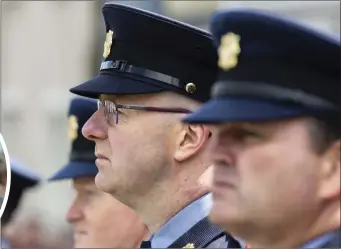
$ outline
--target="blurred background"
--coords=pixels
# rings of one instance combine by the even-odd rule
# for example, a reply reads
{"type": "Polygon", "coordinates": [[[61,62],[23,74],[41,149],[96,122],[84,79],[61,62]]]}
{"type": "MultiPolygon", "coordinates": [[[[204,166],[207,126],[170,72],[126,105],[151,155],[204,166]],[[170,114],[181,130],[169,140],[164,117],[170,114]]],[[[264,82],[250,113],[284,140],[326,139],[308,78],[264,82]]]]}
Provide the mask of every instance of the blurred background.
{"type": "MultiPolygon", "coordinates": [[[[105,1],[1,1],[2,13],[1,57],[2,63],[1,95],[2,119],[1,131],[5,139],[11,157],[18,159],[40,174],[44,178],[48,177],[67,162],[69,146],[67,135],[67,111],[71,95],[68,89],[96,75],[98,71],[102,56],[105,33],[101,12],[101,7],[105,1]]],[[[205,1],[168,1],[150,0],[148,1],[116,1],[166,15],[202,28],[207,30],[208,20],[214,10],[245,6],[273,10],[294,18],[322,30],[340,34],[340,1],[205,1]]],[[[18,233],[31,233],[30,238],[46,248],[61,248],[70,243],[70,230],[64,218],[73,196],[70,182],[43,184],[29,191],[20,204],[13,221],[19,240],[26,238],[18,233]]]]}

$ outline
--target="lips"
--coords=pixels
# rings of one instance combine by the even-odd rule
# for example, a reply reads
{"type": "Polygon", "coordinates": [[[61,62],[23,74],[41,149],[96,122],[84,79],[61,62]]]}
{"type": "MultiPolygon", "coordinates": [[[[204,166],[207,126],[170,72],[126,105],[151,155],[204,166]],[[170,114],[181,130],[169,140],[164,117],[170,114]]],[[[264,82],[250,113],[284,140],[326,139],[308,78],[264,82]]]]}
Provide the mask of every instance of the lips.
{"type": "Polygon", "coordinates": [[[98,153],[96,151],[95,156],[99,159],[108,160],[108,158],[103,155],[104,154],[98,153]]]}
{"type": "Polygon", "coordinates": [[[229,181],[216,179],[214,178],[213,182],[213,186],[215,187],[224,188],[231,188],[235,186],[230,182],[229,181]]]}

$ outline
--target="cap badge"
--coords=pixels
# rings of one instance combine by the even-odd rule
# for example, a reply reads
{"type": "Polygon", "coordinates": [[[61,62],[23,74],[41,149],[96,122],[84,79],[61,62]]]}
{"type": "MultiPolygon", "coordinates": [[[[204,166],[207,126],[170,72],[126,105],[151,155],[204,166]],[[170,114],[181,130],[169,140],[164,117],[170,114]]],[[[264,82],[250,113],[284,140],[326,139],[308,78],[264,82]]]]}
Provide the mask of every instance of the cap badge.
{"type": "Polygon", "coordinates": [[[228,70],[232,68],[237,67],[236,66],[238,62],[238,58],[237,58],[241,50],[240,47],[240,36],[235,34],[235,33],[230,32],[222,36],[219,49],[218,50],[219,55],[218,66],[224,70],[228,70]]]}
{"type": "Polygon", "coordinates": [[[73,115],[70,115],[68,119],[68,137],[70,141],[74,141],[78,136],[78,129],[79,127],[77,117],[73,115]]]}
{"type": "Polygon", "coordinates": [[[113,38],[113,34],[114,34],[112,30],[109,30],[106,35],[106,39],[104,44],[104,48],[103,57],[106,58],[110,55],[111,49],[113,38]]]}

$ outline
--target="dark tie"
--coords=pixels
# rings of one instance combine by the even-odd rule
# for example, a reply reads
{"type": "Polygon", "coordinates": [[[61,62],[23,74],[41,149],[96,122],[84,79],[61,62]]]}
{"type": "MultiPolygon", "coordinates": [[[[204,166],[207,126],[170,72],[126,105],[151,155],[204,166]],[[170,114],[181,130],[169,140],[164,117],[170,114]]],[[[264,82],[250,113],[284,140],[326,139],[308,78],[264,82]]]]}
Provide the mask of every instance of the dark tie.
{"type": "Polygon", "coordinates": [[[142,241],[140,248],[151,248],[151,241],[142,241]]]}

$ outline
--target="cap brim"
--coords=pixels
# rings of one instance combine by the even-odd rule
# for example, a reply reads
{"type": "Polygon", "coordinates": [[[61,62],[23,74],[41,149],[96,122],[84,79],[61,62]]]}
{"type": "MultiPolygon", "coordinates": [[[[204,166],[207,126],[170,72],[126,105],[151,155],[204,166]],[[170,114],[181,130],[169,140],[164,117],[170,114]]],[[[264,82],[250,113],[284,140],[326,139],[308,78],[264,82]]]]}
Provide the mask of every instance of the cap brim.
{"type": "Polygon", "coordinates": [[[119,95],[132,94],[140,94],[155,93],[166,90],[154,83],[153,85],[153,80],[144,79],[140,79],[131,75],[126,75],[111,73],[101,73],[94,78],[88,81],[70,89],[70,92],[82,96],[92,98],[98,98],[100,94],[115,94],[119,95]]]}
{"type": "Polygon", "coordinates": [[[185,117],[181,122],[193,124],[213,124],[231,122],[244,122],[261,121],[282,119],[304,115],[308,112],[305,109],[291,106],[291,107],[282,105],[267,101],[252,99],[234,98],[220,98],[211,100],[205,104],[197,111],[185,117]]]}
{"type": "Polygon", "coordinates": [[[95,164],[95,163],[88,162],[74,161],[76,162],[71,162],[65,166],[48,179],[48,181],[53,181],[67,179],[79,178],[80,177],[94,176],[98,173],[98,169],[95,164]]]}

